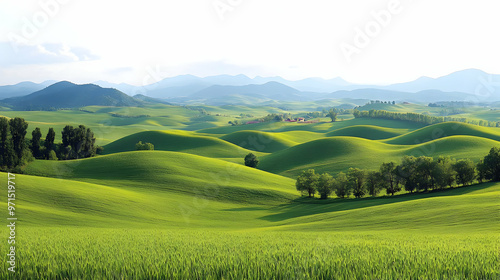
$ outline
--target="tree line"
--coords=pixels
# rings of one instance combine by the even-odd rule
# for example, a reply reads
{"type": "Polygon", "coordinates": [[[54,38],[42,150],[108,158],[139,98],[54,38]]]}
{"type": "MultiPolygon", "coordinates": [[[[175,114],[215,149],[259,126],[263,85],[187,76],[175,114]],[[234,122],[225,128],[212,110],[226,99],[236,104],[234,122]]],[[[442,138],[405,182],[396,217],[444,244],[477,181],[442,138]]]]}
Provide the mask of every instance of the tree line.
{"type": "Polygon", "coordinates": [[[424,114],[414,113],[406,112],[408,113],[391,112],[383,110],[377,110],[361,111],[354,108],[353,114],[355,118],[374,118],[396,120],[400,120],[421,123],[429,125],[438,123],[447,122],[459,122],[471,124],[488,127],[500,127],[500,122],[489,121],[483,120],[469,120],[465,118],[457,118],[445,116],[433,116],[424,114]]]}
{"type": "Polygon", "coordinates": [[[42,133],[40,128],[36,127],[31,134],[31,139],[26,139],[28,124],[23,118],[16,117],[11,120],[1,116],[0,121],[0,169],[6,171],[16,171],[20,167],[24,166],[29,162],[35,159],[42,159],[55,160],[59,159],[64,160],[91,157],[102,151],[102,147],[95,145],[95,139],[94,134],[91,129],[82,125],[75,127],[67,125],[62,131],[62,143],[55,144],[55,138],[56,134],[54,128],[49,128],[44,140],[42,140],[42,133]]]}
{"type": "Polygon", "coordinates": [[[399,192],[403,189],[408,192],[424,192],[429,190],[442,189],[456,185],[468,186],[475,181],[481,183],[485,181],[500,181],[500,148],[493,147],[487,155],[476,164],[469,159],[463,159],[457,160],[441,156],[436,159],[424,156],[417,157],[411,156],[404,156],[399,164],[393,162],[383,163],[377,171],[368,171],[357,168],[349,168],[348,173],[340,172],[334,177],[327,173],[317,174],[314,169],[305,170],[296,179],[296,189],[312,198],[317,192],[322,199],[326,199],[333,193],[340,198],[345,198],[352,195],[358,199],[367,195],[375,196],[385,189],[386,193],[392,195],[399,192]]]}

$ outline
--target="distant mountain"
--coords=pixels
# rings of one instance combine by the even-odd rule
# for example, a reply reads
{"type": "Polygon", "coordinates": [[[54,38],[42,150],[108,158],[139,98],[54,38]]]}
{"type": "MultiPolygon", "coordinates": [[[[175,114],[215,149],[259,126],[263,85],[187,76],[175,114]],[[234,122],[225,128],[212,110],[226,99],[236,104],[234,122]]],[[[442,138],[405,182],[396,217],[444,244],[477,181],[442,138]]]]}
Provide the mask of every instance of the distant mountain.
{"type": "Polygon", "coordinates": [[[229,86],[215,85],[199,91],[189,96],[190,99],[203,100],[209,100],[215,98],[222,98],[228,96],[235,96],[237,95],[263,99],[278,100],[299,101],[308,99],[301,95],[301,92],[293,88],[277,82],[270,82],[260,85],[253,84],[241,86],[229,86]]]}
{"type": "Polygon", "coordinates": [[[481,70],[475,69],[465,69],[467,70],[458,71],[438,78],[422,77],[416,80],[410,82],[395,84],[383,87],[384,89],[409,92],[418,92],[432,89],[447,92],[462,92],[470,94],[474,94],[483,96],[490,95],[500,101],[500,75],[493,74],[489,74],[481,70]]]}
{"type": "Polygon", "coordinates": [[[138,106],[143,104],[143,102],[127,95],[122,92],[115,89],[105,88],[92,84],[77,85],[66,81],[62,81],[49,86],[44,89],[25,96],[3,99],[0,103],[4,104],[16,110],[49,110],[63,108],[76,108],[93,105],[106,106],[138,106]]]}
{"type": "Polygon", "coordinates": [[[14,85],[10,85],[0,86],[0,99],[22,96],[27,95],[34,92],[42,89],[56,82],[57,81],[44,81],[46,82],[39,83],[39,84],[31,82],[22,82],[14,85]]]}

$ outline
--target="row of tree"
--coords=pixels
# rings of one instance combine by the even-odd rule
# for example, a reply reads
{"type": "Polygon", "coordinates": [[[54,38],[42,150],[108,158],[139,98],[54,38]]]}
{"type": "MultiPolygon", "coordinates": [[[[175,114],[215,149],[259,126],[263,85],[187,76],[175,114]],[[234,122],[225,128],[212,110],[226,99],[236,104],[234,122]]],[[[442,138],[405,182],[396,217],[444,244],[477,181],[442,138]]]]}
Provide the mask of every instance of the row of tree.
{"type": "Polygon", "coordinates": [[[360,111],[355,109],[353,112],[354,118],[376,118],[408,121],[421,123],[431,125],[429,124],[433,124],[452,121],[472,124],[489,127],[500,127],[500,122],[496,122],[483,120],[469,120],[465,118],[457,118],[445,116],[433,116],[425,114],[411,113],[405,113],[391,112],[383,110],[378,110],[360,111]]]}
{"type": "Polygon", "coordinates": [[[0,169],[5,170],[12,170],[17,167],[25,165],[34,158],[54,160],[59,159],[65,160],[83,158],[95,156],[102,148],[95,145],[95,139],[94,134],[91,129],[81,125],[77,127],[67,125],[62,131],[62,143],[56,144],[55,139],[56,134],[53,128],[50,127],[43,141],[41,129],[37,127],[32,131],[30,140],[26,139],[28,124],[23,118],[18,118],[8,119],[3,116],[0,120],[0,169]]]}
{"type": "Polygon", "coordinates": [[[424,157],[404,156],[400,165],[393,162],[383,163],[377,171],[367,171],[356,168],[350,168],[347,173],[341,172],[334,177],[327,173],[317,174],[313,168],[305,171],[296,179],[296,189],[302,193],[306,193],[311,197],[318,193],[323,200],[334,192],[337,197],[344,198],[353,195],[358,198],[368,195],[375,196],[384,188],[387,194],[393,195],[403,189],[408,192],[425,191],[436,189],[443,189],[457,184],[465,186],[469,185],[476,180],[480,183],[487,180],[500,181],[500,148],[492,148],[489,153],[476,165],[469,159],[454,160],[448,157],[440,157],[435,160],[430,157],[424,157]]]}

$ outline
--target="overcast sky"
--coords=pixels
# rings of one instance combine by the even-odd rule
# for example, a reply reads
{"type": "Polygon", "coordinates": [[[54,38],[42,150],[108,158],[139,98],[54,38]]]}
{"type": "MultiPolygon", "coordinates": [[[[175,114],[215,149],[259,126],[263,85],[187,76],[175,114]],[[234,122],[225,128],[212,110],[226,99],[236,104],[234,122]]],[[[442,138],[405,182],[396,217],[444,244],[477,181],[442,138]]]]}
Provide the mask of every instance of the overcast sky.
{"type": "Polygon", "coordinates": [[[68,80],[79,83],[101,80],[142,85],[167,77],[183,74],[206,76],[222,74],[244,74],[250,76],[280,76],[290,79],[313,77],[333,78],[339,76],[351,82],[360,83],[385,84],[412,80],[422,76],[438,77],[461,69],[478,68],[490,73],[500,73],[500,41],[498,37],[500,24],[500,0],[465,1],[449,0],[432,1],[420,0],[354,0],[337,1],[331,0],[145,0],[141,1],[53,0],[0,0],[0,84],[13,84],[21,81],[68,80]]]}

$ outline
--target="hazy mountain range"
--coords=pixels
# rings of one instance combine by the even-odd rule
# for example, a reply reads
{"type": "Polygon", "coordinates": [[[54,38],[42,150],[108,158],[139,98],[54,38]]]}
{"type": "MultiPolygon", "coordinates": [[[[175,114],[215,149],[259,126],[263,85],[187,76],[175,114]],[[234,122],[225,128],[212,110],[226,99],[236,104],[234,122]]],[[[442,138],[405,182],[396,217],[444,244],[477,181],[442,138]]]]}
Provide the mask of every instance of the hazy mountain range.
{"type": "Polygon", "coordinates": [[[393,101],[402,101],[422,103],[444,101],[456,101],[485,102],[500,101],[500,75],[491,74],[475,69],[467,69],[437,78],[422,77],[413,81],[383,86],[352,84],[340,78],[331,79],[311,78],[295,81],[286,80],[280,77],[260,77],[250,78],[244,75],[220,75],[201,78],[191,75],[183,75],[167,78],[155,83],[141,87],[123,83],[115,84],[99,80],[93,84],[78,85],[67,82],[48,81],[38,84],[30,82],[24,82],[14,85],[0,86],[0,102],[4,106],[25,110],[33,110],[53,108],[71,108],[91,105],[114,106],[136,106],[145,103],[199,104],[216,105],[234,104],[257,105],[277,101],[289,102],[294,101],[314,101],[328,99],[360,99],[393,101]]]}

